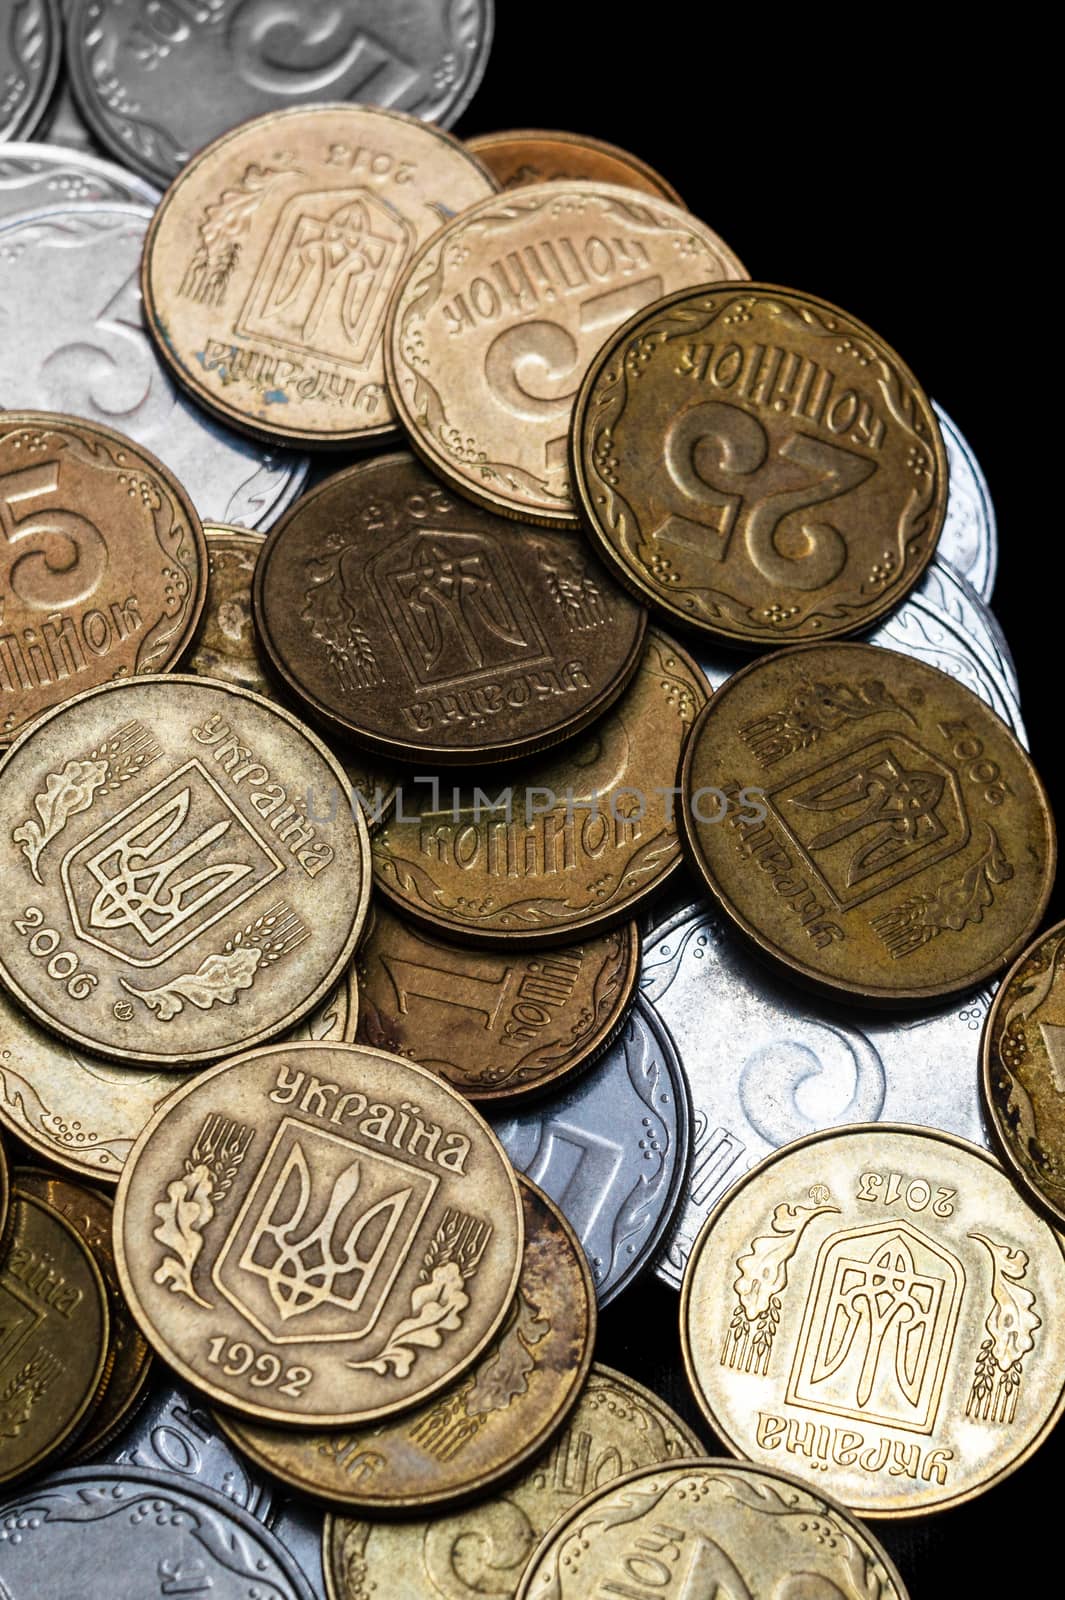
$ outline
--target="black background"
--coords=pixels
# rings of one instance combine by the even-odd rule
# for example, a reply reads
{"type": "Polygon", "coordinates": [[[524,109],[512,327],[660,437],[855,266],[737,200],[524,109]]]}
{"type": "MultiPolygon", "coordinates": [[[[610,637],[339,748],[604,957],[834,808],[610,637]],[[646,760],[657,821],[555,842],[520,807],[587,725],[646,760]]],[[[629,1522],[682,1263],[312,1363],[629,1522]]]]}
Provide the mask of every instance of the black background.
{"type": "MultiPolygon", "coordinates": [[[[868,19],[878,30],[859,44],[817,13],[781,19],[755,10],[662,3],[627,13],[583,0],[527,6],[500,0],[495,41],[483,85],[454,131],[461,136],[507,128],[560,128],[609,140],[638,154],[672,182],[690,208],[724,237],[755,278],[805,289],[849,309],[875,329],[898,351],[968,439],[987,476],[998,517],[1001,558],[992,602],[1016,658],[1031,748],[1059,816],[1062,785],[1051,765],[1055,731],[1051,692],[1039,693],[1041,678],[1054,682],[1054,655],[1061,633],[1059,536],[1052,515],[1052,429],[1039,426],[1029,358],[1037,340],[1028,319],[1039,311],[1027,254],[1036,242],[1032,198],[1019,179],[1034,158],[1023,117],[1005,94],[1020,77],[1010,42],[959,26],[953,48],[931,46],[920,14],[900,11],[868,19]]],[[[1053,1494],[1065,1471],[1065,1422],[1030,1461],[1000,1485],[960,1508],[922,1519],[873,1523],[916,1600],[960,1592],[1043,1592],[1041,1552],[1019,1549],[1039,1496],[1053,1494]],[[960,1577],[979,1559],[979,1581],[960,1577]]],[[[602,1315],[596,1355],[660,1392],[713,1447],[689,1394],[680,1359],[677,1296],[647,1275],[602,1315]]],[[[1060,885],[1046,922],[1065,916],[1060,885]]]]}

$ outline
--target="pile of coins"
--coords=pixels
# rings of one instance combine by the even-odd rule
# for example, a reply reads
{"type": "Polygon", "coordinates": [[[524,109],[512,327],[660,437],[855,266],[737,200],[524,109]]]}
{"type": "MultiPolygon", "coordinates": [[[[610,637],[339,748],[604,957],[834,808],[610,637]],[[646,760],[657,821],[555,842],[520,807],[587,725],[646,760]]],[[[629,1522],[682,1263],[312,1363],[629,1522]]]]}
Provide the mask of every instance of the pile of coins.
{"type": "Polygon", "coordinates": [[[1056,868],[1054,820],[1027,746],[1010,652],[987,603],[996,570],[995,518],[976,459],[900,356],[852,314],[805,291],[752,280],[729,246],[638,158],[596,139],[544,132],[450,135],[486,68],[492,7],[361,4],[321,32],[233,0],[17,0],[0,37],[0,551],[0,857],[7,928],[0,950],[0,1592],[6,1598],[206,1593],[287,1600],[760,1596],[773,1600],[906,1600],[902,1577],[861,1518],[910,1517],[972,1499],[1039,1446],[1065,1409],[1065,1157],[1065,924],[1039,935],[1056,868]],[[596,1360],[597,1314],[645,1272],[677,1291],[686,1376],[708,1431],[697,1434],[656,1393],[596,1360]]]}

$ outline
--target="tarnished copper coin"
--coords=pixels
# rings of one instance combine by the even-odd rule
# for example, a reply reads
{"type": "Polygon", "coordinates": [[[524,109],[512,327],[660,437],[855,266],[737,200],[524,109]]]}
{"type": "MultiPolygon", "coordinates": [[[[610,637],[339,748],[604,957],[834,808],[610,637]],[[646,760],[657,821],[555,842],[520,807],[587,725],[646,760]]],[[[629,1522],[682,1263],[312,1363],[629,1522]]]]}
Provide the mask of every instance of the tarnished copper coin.
{"type": "Polygon", "coordinates": [[[377,1514],[438,1508],[483,1496],[502,1480],[514,1476],[542,1453],[579,1400],[591,1363],[596,1327],[596,1294],[583,1250],[564,1216],[540,1189],[519,1176],[526,1238],[517,1292],[501,1334],[466,1377],[420,1408],[360,1433],[307,1433],[249,1423],[222,1413],[219,1418],[229,1437],[261,1467],[302,1491],[377,1514]]]}
{"type": "Polygon", "coordinates": [[[48,412],[0,412],[0,635],[0,745],[9,741],[41,713],[86,689],[139,673],[159,673],[171,667],[192,636],[204,600],[207,558],[200,520],[185,490],[154,456],[118,433],[94,423],[48,412]]]}
{"type": "Polygon", "coordinates": [[[788,1473],[703,1457],[643,1469],[589,1495],[552,1528],[529,1563],[518,1591],[518,1600],[584,1600],[596,1596],[644,1600],[656,1594],[680,1600],[876,1600],[907,1600],[907,1591],[886,1550],[839,1504],[811,1491],[788,1473]]]}
{"type": "Polygon", "coordinates": [[[1054,823],[1042,785],[1026,753],[1006,725],[967,687],[920,660],[864,644],[824,644],[784,650],[750,665],[719,688],[694,729],[684,757],[682,818],[693,863],[724,909],[761,950],[812,984],[879,1005],[904,1004],[977,987],[1013,959],[1038,927],[1053,882],[1056,854],[1054,823]]]}
{"type": "Polygon", "coordinates": [[[360,998],[359,1041],[411,1058],[439,1074],[476,1103],[500,1105],[526,1093],[554,1087],[580,1069],[609,1044],[624,1021],[639,975],[640,939],[633,921],[579,944],[526,954],[515,948],[504,953],[473,950],[429,936],[378,903],[370,931],[356,956],[360,998]]]}
{"type": "MultiPolygon", "coordinates": [[[[0,988],[0,1120],[31,1150],[80,1178],[116,1183],[135,1140],[165,1098],[184,1082],[188,1075],[172,1070],[117,1064],[80,1049],[41,1027],[0,988]]],[[[346,1043],[354,1039],[358,1021],[358,992],[353,962],[336,988],[318,1008],[292,1031],[292,1038],[346,1043]]],[[[0,1145],[0,1198],[3,1191],[2,1149],[0,1145]]]]}
{"type": "Polygon", "coordinates": [[[647,615],[605,571],[584,542],[569,532],[510,523],[453,495],[407,453],[375,458],[336,475],[302,498],[270,535],[253,580],[256,622],[271,664],[316,717],[382,755],[447,763],[511,761],[580,731],[615,701],[639,663],[647,615]]]}
{"type": "Polygon", "coordinates": [[[872,330],[834,305],[791,289],[747,284],[684,290],[632,319],[595,357],[575,404],[572,441],[574,490],[596,546],[610,566],[642,599],[674,618],[735,644],[760,647],[861,632],[899,603],[930,561],[946,514],[948,482],[945,448],[931,403],[905,364],[872,330]]]}
{"type": "Polygon", "coordinates": [[[1065,1226],[1065,961],[1065,923],[1059,923],[1037,937],[1002,980],[985,1023],[982,1041],[982,1085],[984,1108],[1006,1165],[1033,1202],[1049,1211],[1060,1226],[1065,1226]]]}
{"type": "Polygon", "coordinates": [[[0,1249],[2,1249],[5,1237],[9,1213],[10,1187],[10,1175],[7,1157],[2,1137],[0,1137],[0,1249]]]}
{"type": "Polygon", "coordinates": [[[699,1233],[684,1277],[680,1320],[685,1362],[697,1399],[718,1436],[734,1454],[806,1477],[864,1516],[909,1516],[964,1502],[1014,1470],[1044,1440],[1065,1408],[1065,1259],[1061,1237],[1026,1204],[995,1161],[974,1146],[928,1129],[878,1124],[839,1129],[792,1143],[752,1169],[726,1196],[699,1233]]]}
{"type": "Polygon", "coordinates": [[[109,1335],[106,1361],[87,1422],[76,1441],[78,1458],[87,1458],[118,1430],[142,1397],[152,1366],[152,1351],[133,1320],[122,1296],[114,1258],[112,1201],[97,1190],[39,1168],[19,1167],[14,1174],[19,1194],[45,1202],[68,1221],[89,1249],[105,1284],[109,1314],[109,1335]]]}
{"type": "Polygon", "coordinates": [[[404,809],[381,829],[373,841],[374,882],[402,913],[447,936],[503,946],[574,942],[626,920],[681,864],[677,816],[678,770],[684,742],[710,692],[698,665],[668,637],[649,628],[638,672],[622,697],[585,737],[559,753],[525,764],[502,796],[469,787],[443,791],[428,784],[404,796],[404,809]]]}
{"type": "Polygon", "coordinates": [[[523,1242],[522,1208],[513,1170],[493,1132],[469,1103],[433,1074],[399,1058],[356,1045],[279,1044],[236,1057],[199,1075],[168,1099],[139,1138],[120,1180],[115,1210],[115,1246],[121,1285],[142,1330],[175,1371],[214,1400],[258,1420],[321,1427],[359,1426],[411,1408],[450,1385],[476,1361],[504,1322],[517,1286],[523,1242]]]}
{"type": "MultiPolygon", "coordinates": [[[[252,616],[252,583],[257,561],[265,542],[265,535],[238,527],[206,524],[204,531],[208,554],[208,584],[202,619],[186,664],[191,671],[277,700],[275,680],[267,676],[252,616]]],[[[395,799],[395,780],[389,772],[368,765],[365,759],[347,750],[337,753],[348,780],[348,791],[336,801],[349,806],[353,795],[361,806],[370,829],[380,824],[395,799]]]]}
{"type": "Polygon", "coordinates": [[[360,1521],[332,1515],[325,1520],[323,1562],[329,1600],[363,1600],[370,1594],[391,1600],[424,1600],[438,1595],[459,1600],[478,1595],[513,1600],[527,1563],[544,1534],[589,1491],[602,1488],[634,1469],[684,1458],[702,1451],[698,1438],[661,1399],[625,1375],[596,1363],[564,1433],[519,1479],[465,1510],[426,1521],[360,1521]]]}
{"type": "Polygon", "coordinates": [[[328,995],[348,965],[362,926],[369,894],[368,837],[360,811],[340,808],[324,819],[313,809],[312,793],[343,789],[344,774],[325,746],[287,712],[246,691],[187,676],[139,679],[90,691],[49,713],[24,734],[0,764],[0,866],[10,886],[6,936],[0,943],[0,978],[30,1014],[75,1046],[125,1062],[174,1067],[212,1060],[294,1027],[328,995]]]}
{"type": "Polygon", "coordinates": [[[745,269],[716,233],[682,209],[615,184],[574,181],[536,185],[482,201],[451,221],[409,264],[390,302],[385,350],[390,395],[415,450],[462,494],[507,516],[572,527],[579,524],[566,453],[572,406],[587,367],[606,338],[629,317],[675,290],[711,281],[746,278],[745,269]]]}
{"type": "Polygon", "coordinates": [[[479,135],[467,140],[465,145],[479,158],[505,190],[548,182],[563,182],[576,179],[625,186],[683,207],[683,201],[674,188],[656,171],[635,155],[601,139],[554,130],[512,130],[479,135]]]}
{"type": "Polygon", "coordinates": [[[6,1483],[38,1467],[70,1440],[97,1392],[108,1349],[109,1317],[104,1281],[90,1251],[74,1227],[51,1206],[15,1188],[11,1200],[11,1218],[0,1262],[0,1483],[6,1483]]]}
{"type": "Polygon", "coordinates": [[[164,196],[146,240],[142,284],[148,326],[178,381],[199,401],[231,424],[268,439],[324,447],[370,443],[397,425],[384,386],[382,342],[386,305],[406,263],[448,217],[491,195],[497,185],[480,163],[453,137],[409,115],[357,104],[302,106],[257,117],[215,140],[187,164],[164,196]]]}

